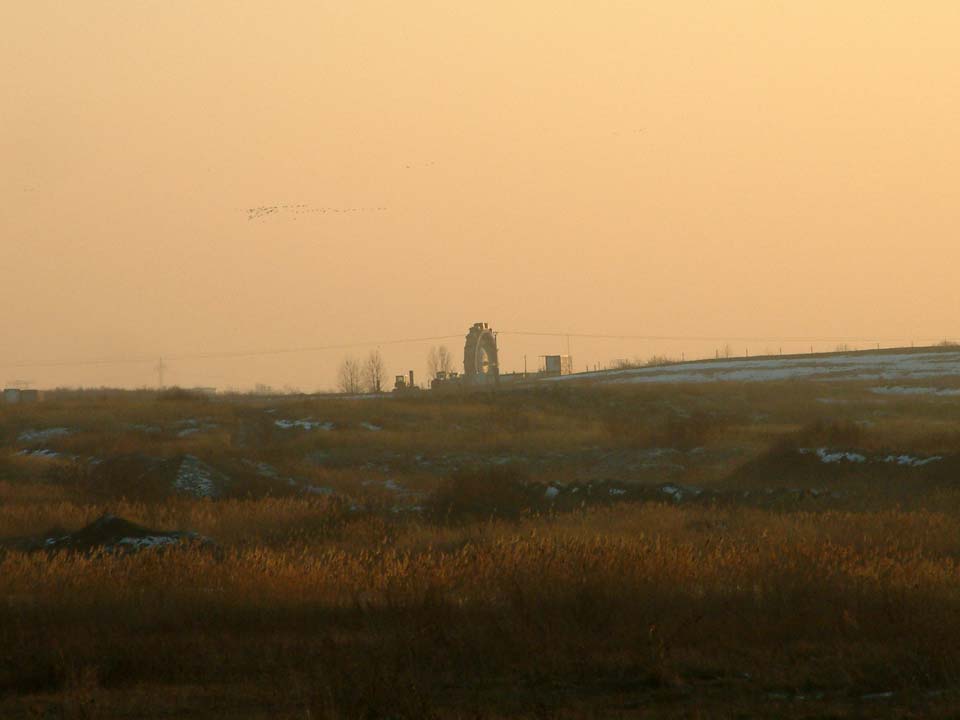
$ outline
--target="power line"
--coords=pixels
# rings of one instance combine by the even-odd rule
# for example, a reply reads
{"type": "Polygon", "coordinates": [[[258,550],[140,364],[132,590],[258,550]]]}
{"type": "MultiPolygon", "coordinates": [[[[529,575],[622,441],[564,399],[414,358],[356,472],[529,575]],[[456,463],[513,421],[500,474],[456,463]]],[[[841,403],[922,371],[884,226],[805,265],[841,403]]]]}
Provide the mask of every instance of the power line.
{"type": "Polygon", "coordinates": [[[7,368],[44,368],[90,366],[107,365],[130,364],[138,364],[156,361],[156,356],[142,357],[114,358],[92,359],[69,361],[35,362],[26,362],[6,364],[0,365],[0,367],[7,368]]]}
{"type": "Polygon", "coordinates": [[[496,332],[499,335],[535,336],[569,338],[604,339],[650,341],[756,342],[839,342],[843,341],[864,342],[895,342],[913,340],[924,342],[936,342],[944,338],[890,337],[868,336],[864,337],[846,336],[685,336],[613,334],[506,330],[496,332]]]}
{"type": "MultiPolygon", "coordinates": [[[[569,338],[612,340],[691,342],[898,342],[905,341],[936,342],[942,338],[869,337],[837,336],[684,336],[584,333],[538,331],[507,330],[497,331],[497,335],[566,338],[569,346],[569,338]]],[[[463,338],[463,333],[443,335],[355,342],[243,351],[221,351],[202,353],[189,353],[164,356],[156,370],[161,373],[167,359],[180,360],[234,359],[342,350],[361,347],[410,344],[463,338]]],[[[156,355],[59,361],[8,363],[0,364],[0,368],[47,368],[139,364],[158,361],[156,355]]]]}
{"type": "Polygon", "coordinates": [[[455,335],[451,335],[358,342],[264,350],[250,351],[229,351],[180,355],[169,356],[173,359],[215,359],[238,358],[326,351],[375,346],[406,344],[444,340],[462,337],[463,333],[455,335]]]}
{"type": "MultiPolygon", "coordinates": [[[[164,356],[161,366],[166,367],[164,363],[166,359],[180,360],[223,359],[240,358],[303,353],[387,345],[409,344],[453,339],[463,337],[462,333],[451,335],[367,341],[322,345],[246,351],[226,351],[203,353],[195,353],[164,356]]],[[[1,368],[39,368],[137,364],[157,361],[156,356],[140,356],[136,357],[89,359],[85,360],[44,362],[27,362],[7,364],[0,364],[1,368]]],[[[160,365],[155,368],[160,371],[160,365]]]]}

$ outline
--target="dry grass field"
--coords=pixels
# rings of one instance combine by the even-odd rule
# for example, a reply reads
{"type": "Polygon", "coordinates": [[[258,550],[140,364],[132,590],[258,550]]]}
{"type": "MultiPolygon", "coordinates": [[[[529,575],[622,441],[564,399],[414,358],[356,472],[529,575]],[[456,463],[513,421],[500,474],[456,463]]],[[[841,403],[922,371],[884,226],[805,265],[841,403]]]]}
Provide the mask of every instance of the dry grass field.
{"type": "Polygon", "coordinates": [[[924,379],[911,392],[862,381],[583,386],[563,384],[493,394],[346,399],[331,397],[195,397],[185,393],[54,392],[42,404],[0,407],[0,537],[53,536],[74,530],[109,512],[154,529],[193,531],[217,543],[131,552],[26,552],[12,540],[0,548],[0,716],[12,718],[366,718],[949,717],[960,714],[960,395],[956,381],[924,379]]]}

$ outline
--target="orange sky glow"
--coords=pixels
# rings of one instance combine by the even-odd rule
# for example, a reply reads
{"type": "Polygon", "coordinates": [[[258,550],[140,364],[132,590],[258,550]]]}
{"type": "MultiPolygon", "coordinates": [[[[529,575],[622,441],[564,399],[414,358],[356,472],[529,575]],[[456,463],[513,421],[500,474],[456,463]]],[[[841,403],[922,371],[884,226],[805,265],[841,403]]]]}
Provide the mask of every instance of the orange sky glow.
{"type": "MultiPolygon", "coordinates": [[[[168,383],[248,388],[259,382],[311,390],[333,388],[339,361],[370,347],[243,357],[198,356],[460,334],[478,320],[502,330],[568,333],[577,370],[623,356],[712,356],[727,337],[737,352],[829,350],[843,338],[865,347],[873,337],[889,345],[960,336],[960,3],[805,1],[462,2],[91,0],[76,4],[40,0],[6,7],[0,55],[0,258],[0,383],[26,378],[36,385],[156,385],[155,357],[169,358],[168,383]],[[673,340],[589,339],[578,334],[668,336],[673,340]],[[74,365],[87,359],[131,359],[139,362],[74,365]]],[[[541,354],[567,351],[565,337],[502,335],[502,367],[515,371],[541,354]]],[[[391,374],[424,369],[429,341],[380,346],[391,374]]],[[[458,355],[463,340],[444,341],[458,355]]]]}

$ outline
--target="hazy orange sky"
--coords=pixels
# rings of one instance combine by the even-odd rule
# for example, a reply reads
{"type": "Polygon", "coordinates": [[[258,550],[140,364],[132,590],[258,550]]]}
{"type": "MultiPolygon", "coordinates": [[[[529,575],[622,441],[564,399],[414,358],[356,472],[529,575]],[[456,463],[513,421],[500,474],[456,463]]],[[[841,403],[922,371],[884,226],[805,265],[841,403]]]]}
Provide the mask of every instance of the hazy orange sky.
{"type": "MultiPolygon", "coordinates": [[[[9,368],[10,364],[169,356],[168,383],[248,387],[257,382],[308,389],[332,387],[344,351],[212,360],[183,356],[464,333],[478,319],[500,329],[671,336],[940,338],[960,336],[960,3],[944,1],[545,2],[308,2],[137,0],[33,1],[6,5],[0,47],[0,250],[0,382],[26,378],[39,385],[154,385],[152,364],[9,368]],[[248,221],[246,208],[286,204],[367,211],[278,213],[248,221]]],[[[571,340],[577,366],[650,353],[712,355],[719,341],[593,341],[571,340]]],[[[503,336],[504,369],[522,369],[524,357],[566,349],[561,339],[503,336]]],[[[382,347],[390,373],[423,369],[428,343],[382,347]]],[[[735,341],[753,352],[807,345],[735,341]]]]}

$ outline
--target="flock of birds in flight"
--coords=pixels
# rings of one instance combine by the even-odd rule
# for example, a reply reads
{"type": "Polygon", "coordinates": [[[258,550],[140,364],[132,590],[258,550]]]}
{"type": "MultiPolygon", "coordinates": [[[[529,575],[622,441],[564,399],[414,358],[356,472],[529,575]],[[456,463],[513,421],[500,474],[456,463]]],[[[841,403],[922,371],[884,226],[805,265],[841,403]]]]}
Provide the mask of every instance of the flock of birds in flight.
{"type": "MultiPolygon", "coordinates": [[[[319,207],[313,207],[307,204],[286,204],[282,205],[261,206],[246,209],[248,221],[259,220],[271,215],[285,213],[293,215],[339,213],[345,214],[354,213],[369,213],[386,211],[386,207],[374,206],[347,208],[319,207]]],[[[434,167],[436,161],[418,162],[404,164],[403,168],[407,170],[434,167]]]]}
{"type": "MultiPolygon", "coordinates": [[[[384,212],[387,208],[380,206],[373,206],[342,208],[330,207],[314,207],[307,204],[283,204],[281,205],[259,206],[246,209],[247,221],[253,221],[260,220],[272,215],[283,214],[297,215],[314,214],[342,214],[384,212]]],[[[403,166],[405,170],[428,168],[437,165],[434,161],[408,163],[403,166]]],[[[640,134],[644,132],[645,128],[626,131],[631,134],[640,134]]],[[[613,135],[619,135],[621,131],[615,131],[613,135]]]]}
{"type": "Polygon", "coordinates": [[[378,206],[345,208],[323,207],[313,207],[307,204],[285,204],[281,205],[261,206],[246,209],[248,221],[258,220],[271,215],[283,213],[292,215],[311,214],[339,214],[385,212],[386,207],[378,206]]]}

